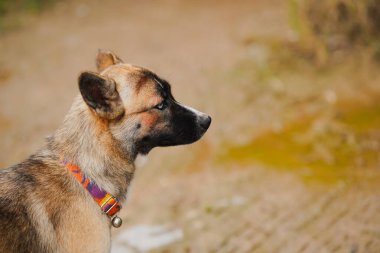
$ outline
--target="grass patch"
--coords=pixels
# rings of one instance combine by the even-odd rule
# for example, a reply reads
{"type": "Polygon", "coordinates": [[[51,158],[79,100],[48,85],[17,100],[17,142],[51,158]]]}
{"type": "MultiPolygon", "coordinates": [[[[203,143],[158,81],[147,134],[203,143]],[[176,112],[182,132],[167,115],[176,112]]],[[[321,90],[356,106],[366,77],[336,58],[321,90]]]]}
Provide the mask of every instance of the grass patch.
{"type": "Polygon", "coordinates": [[[30,12],[37,12],[42,10],[54,2],[56,2],[56,0],[16,0],[10,1],[4,0],[0,0],[0,17],[2,17],[7,14],[9,14],[15,12],[25,11],[30,12]]]}
{"type": "Polygon", "coordinates": [[[21,25],[23,16],[39,13],[50,6],[59,0],[4,0],[0,0],[0,34],[17,28],[21,25]]]}
{"type": "Polygon", "coordinates": [[[300,40],[299,44],[312,54],[315,61],[319,64],[324,64],[337,56],[339,58],[343,54],[350,54],[353,48],[363,46],[371,49],[376,59],[379,59],[380,51],[380,33],[378,28],[380,23],[380,0],[363,0],[359,1],[353,0],[288,0],[289,12],[289,21],[300,40]]]}

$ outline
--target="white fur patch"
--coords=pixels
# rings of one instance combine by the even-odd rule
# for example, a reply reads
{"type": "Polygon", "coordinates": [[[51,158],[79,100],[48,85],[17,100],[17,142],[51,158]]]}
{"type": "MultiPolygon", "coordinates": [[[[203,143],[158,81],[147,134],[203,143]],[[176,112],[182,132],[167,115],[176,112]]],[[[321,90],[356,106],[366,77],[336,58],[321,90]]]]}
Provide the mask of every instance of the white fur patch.
{"type": "Polygon", "coordinates": [[[140,168],[144,166],[147,163],[148,159],[147,155],[138,154],[135,160],[135,164],[136,168],[140,168]]]}

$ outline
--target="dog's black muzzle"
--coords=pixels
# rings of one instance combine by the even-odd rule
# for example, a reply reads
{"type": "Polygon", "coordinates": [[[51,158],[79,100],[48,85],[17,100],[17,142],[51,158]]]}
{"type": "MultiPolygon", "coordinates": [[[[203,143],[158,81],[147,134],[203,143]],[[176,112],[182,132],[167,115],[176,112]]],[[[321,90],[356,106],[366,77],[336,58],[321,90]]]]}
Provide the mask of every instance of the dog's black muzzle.
{"type": "Polygon", "coordinates": [[[163,129],[159,130],[152,134],[142,139],[139,143],[139,152],[143,154],[148,153],[152,148],[190,144],[200,139],[209,128],[212,120],[208,115],[186,106],[181,105],[172,100],[167,117],[167,126],[163,129]]]}

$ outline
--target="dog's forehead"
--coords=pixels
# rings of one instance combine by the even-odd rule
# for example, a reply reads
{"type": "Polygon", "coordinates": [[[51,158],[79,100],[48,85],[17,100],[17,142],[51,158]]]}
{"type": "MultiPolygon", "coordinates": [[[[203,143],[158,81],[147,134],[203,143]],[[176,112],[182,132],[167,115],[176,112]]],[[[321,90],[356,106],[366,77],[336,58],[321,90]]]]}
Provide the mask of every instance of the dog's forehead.
{"type": "Polygon", "coordinates": [[[118,64],[113,66],[112,66],[100,74],[106,77],[111,78],[116,82],[118,92],[124,104],[127,109],[127,113],[141,110],[159,103],[164,98],[171,97],[170,85],[165,81],[152,72],[144,68],[127,64],[118,64]]]}
{"type": "Polygon", "coordinates": [[[141,77],[143,74],[143,69],[139,67],[128,64],[119,64],[110,67],[107,69],[102,73],[101,74],[107,77],[111,78],[121,85],[133,85],[134,83],[138,82],[141,77]]]}
{"type": "Polygon", "coordinates": [[[159,77],[154,73],[144,68],[138,66],[127,64],[118,64],[107,69],[102,75],[109,77],[116,81],[120,89],[126,89],[133,90],[138,93],[143,90],[150,92],[158,91],[161,93],[166,93],[170,92],[170,85],[164,80],[159,77]]]}

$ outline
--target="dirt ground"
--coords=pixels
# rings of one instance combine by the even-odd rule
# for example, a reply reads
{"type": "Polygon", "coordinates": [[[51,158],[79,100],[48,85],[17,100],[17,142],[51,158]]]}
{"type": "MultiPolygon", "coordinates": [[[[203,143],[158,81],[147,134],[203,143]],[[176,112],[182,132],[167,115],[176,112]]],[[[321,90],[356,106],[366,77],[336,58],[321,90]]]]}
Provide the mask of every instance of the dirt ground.
{"type": "MultiPolygon", "coordinates": [[[[360,177],[338,177],[333,180],[305,180],[305,176],[313,177],[307,169],[291,170],[256,161],[224,160],[220,158],[234,145],[245,145],[251,138],[261,136],[268,128],[275,132],[282,131],[284,123],[314,111],[323,112],[336,98],[354,96],[357,92],[357,86],[342,86],[339,78],[333,79],[333,83],[312,86],[307,79],[300,80],[292,76],[287,79],[290,84],[285,86],[275,78],[269,86],[249,85],[240,79],[250,75],[250,70],[232,71],[250,56],[258,66],[265,60],[267,52],[263,46],[247,46],[247,38],[284,39],[294,36],[288,22],[286,1],[279,0],[195,1],[166,0],[154,1],[61,1],[39,15],[29,17],[22,27],[0,37],[0,167],[6,167],[18,162],[43,145],[44,139],[59,125],[78,91],[76,79],[82,70],[95,70],[94,59],[98,48],[107,48],[116,52],[124,61],[152,69],[171,83],[176,99],[212,115],[214,121],[209,131],[201,141],[189,146],[153,150],[146,165],[137,171],[126,205],[121,214],[125,222],[122,228],[114,231],[115,240],[113,252],[195,252],[320,253],[326,252],[369,253],[380,253],[380,162],[355,172],[360,177]],[[180,232],[176,239],[147,249],[123,239],[123,232],[142,224],[167,226],[180,232]],[[312,100],[320,95],[322,100],[312,100]]],[[[372,75],[366,90],[378,90],[379,75],[372,75]]],[[[274,155],[268,159],[276,160],[278,156],[274,155]]],[[[363,94],[365,101],[370,92],[363,94]]]]}

